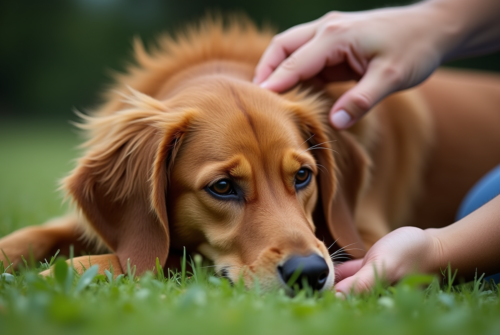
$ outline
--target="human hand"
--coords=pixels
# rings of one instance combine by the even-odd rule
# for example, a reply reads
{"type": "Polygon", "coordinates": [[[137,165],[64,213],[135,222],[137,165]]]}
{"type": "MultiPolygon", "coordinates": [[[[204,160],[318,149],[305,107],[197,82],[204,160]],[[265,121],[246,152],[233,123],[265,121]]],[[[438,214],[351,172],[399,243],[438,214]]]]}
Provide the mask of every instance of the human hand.
{"type": "Polygon", "coordinates": [[[290,88],[300,81],[310,79],[324,83],[333,81],[360,80],[357,84],[336,101],[330,112],[330,122],[336,129],[344,129],[350,127],[378,102],[390,93],[417,85],[428,77],[439,65],[449,46],[447,36],[438,29],[440,21],[435,12],[425,3],[411,6],[350,13],[332,12],[314,21],[294,27],[276,36],[263,55],[256,69],[254,82],[273,91],[280,92],[290,88]]]}
{"type": "Polygon", "coordinates": [[[376,277],[389,283],[395,283],[404,276],[411,273],[418,272],[433,272],[439,269],[438,262],[440,255],[439,240],[434,237],[430,232],[432,230],[423,230],[413,227],[403,227],[391,232],[375,243],[368,251],[363,259],[354,260],[335,266],[336,280],[335,290],[346,295],[352,292],[357,293],[368,291],[374,287],[376,277]]]}

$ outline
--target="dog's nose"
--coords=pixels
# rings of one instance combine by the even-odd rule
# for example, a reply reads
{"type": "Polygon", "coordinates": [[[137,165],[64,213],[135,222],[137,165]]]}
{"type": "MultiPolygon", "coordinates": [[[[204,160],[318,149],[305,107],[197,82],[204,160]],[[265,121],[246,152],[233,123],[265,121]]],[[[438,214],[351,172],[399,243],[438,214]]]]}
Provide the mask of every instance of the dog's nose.
{"type": "Polygon", "coordinates": [[[287,260],[283,265],[278,267],[278,271],[285,283],[290,284],[289,282],[296,272],[295,278],[297,277],[293,284],[298,284],[299,288],[303,289],[303,283],[307,282],[310,287],[314,290],[320,290],[326,283],[329,272],[328,266],[323,257],[316,254],[311,255],[306,257],[294,256],[287,260]]]}

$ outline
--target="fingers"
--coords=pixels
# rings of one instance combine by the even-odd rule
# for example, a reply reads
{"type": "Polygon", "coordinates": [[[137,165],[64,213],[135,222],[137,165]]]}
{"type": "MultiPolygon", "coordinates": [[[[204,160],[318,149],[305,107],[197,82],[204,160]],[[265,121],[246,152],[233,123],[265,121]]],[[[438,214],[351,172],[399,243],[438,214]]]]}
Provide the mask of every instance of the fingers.
{"type": "Polygon", "coordinates": [[[370,263],[365,265],[358,271],[356,275],[347,278],[342,280],[335,285],[335,289],[337,292],[341,292],[345,295],[351,294],[351,293],[355,294],[368,291],[374,287],[375,281],[375,272],[374,263],[370,263]]]}
{"type": "Polygon", "coordinates": [[[266,80],[273,71],[291,54],[314,37],[315,31],[315,23],[311,21],[311,23],[299,25],[288,30],[276,36],[266,50],[260,60],[255,71],[254,83],[260,84],[266,80]]]}
{"type": "Polygon", "coordinates": [[[340,130],[348,128],[354,124],[381,100],[388,95],[400,88],[402,80],[402,76],[395,66],[387,65],[380,61],[373,60],[367,71],[358,84],[348,91],[336,101],[330,112],[330,122],[333,127],[340,130]]]}
{"type": "Polygon", "coordinates": [[[363,263],[363,259],[358,259],[354,260],[351,260],[335,266],[335,282],[339,282],[345,279],[345,278],[353,276],[356,273],[361,269],[363,263]]]}
{"type": "Polygon", "coordinates": [[[278,92],[284,91],[298,83],[299,81],[308,79],[316,75],[325,67],[327,60],[327,54],[329,50],[329,46],[324,43],[320,43],[318,38],[314,38],[305,44],[293,53],[277,67],[275,71],[270,75],[266,81],[261,84],[262,87],[278,92]]]}

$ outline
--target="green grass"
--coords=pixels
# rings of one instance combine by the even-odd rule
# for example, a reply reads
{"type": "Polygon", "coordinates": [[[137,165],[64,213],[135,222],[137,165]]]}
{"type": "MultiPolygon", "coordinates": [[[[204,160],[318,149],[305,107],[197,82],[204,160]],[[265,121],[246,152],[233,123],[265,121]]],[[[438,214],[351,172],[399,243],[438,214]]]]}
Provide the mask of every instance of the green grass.
{"type": "Polygon", "coordinates": [[[64,214],[66,207],[62,205],[62,194],[57,191],[59,179],[63,177],[73,166],[72,160],[77,157],[78,138],[73,128],[68,124],[36,124],[8,123],[0,121],[0,237],[21,227],[29,225],[40,224],[52,217],[64,214]]]}
{"type": "MultiPolygon", "coordinates": [[[[328,293],[321,296],[311,297],[302,292],[292,299],[280,291],[263,294],[257,289],[245,290],[240,283],[233,287],[226,281],[214,277],[209,268],[195,265],[196,273],[165,273],[165,277],[148,274],[140,278],[124,277],[111,281],[105,276],[95,275],[95,268],[91,268],[81,277],[74,273],[61,262],[56,261],[56,278],[43,279],[36,275],[37,269],[22,270],[14,277],[4,274],[0,279],[0,334],[274,334],[461,334],[500,334],[500,295],[498,287],[480,282],[451,286],[436,279],[425,289],[420,285],[429,281],[428,277],[412,276],[396,286],[385,289],[380,286],[372,293],[362,296],[352,296],[343,301],[328,293]]],[[[61,204],[61,197],[56,191],[58,179],[72,168],[71,159],[76,156],[77,139],[68,126],[0,124],[0,237],[24,225],[38,224],[67,210],[61,204]]]]}

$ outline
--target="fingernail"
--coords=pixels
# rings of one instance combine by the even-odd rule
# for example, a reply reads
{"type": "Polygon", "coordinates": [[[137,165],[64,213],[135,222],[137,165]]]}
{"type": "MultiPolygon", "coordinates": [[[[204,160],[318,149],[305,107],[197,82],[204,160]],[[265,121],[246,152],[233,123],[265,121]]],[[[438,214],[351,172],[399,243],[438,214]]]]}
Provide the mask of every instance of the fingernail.
{"type": "Polygon", "coordinates": [[[344,300],[346,299],[346,297],[344,293],[340,291],[336,291],[335,296],[335,297],[339,299],[344,300]]]}
{"type": "Polygon", "coordinates": [[[332,124],[336,127],[340,129],[344,128],[350,123],[352,119],[350,115],[344,110],[340,110],[338,111],[332,115],[331,120],[332,124]]]}

